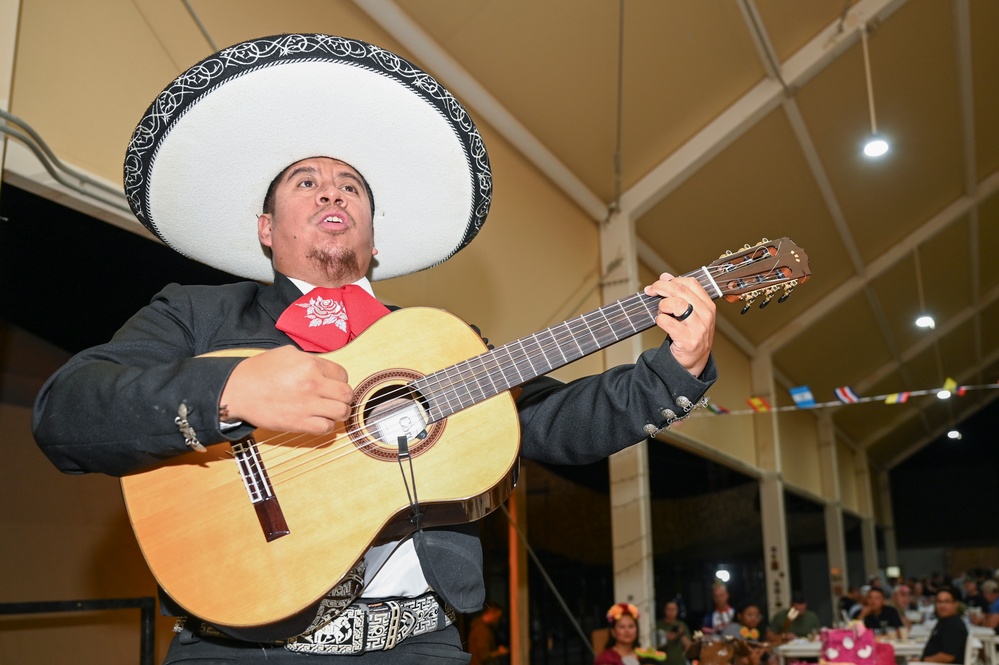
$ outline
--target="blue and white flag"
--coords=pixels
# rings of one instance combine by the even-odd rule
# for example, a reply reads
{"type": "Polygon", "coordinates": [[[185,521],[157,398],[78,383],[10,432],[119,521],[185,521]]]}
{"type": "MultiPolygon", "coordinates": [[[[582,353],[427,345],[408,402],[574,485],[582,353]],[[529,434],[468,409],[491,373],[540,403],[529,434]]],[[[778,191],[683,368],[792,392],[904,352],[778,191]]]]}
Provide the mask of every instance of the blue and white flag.
{"type": "Polygon", "coordinates": [[[790,388],[789,392],[797,407],[800,408],[806,408],[815,406],[816,402],[809,386],[801,386],[790,388]]]}

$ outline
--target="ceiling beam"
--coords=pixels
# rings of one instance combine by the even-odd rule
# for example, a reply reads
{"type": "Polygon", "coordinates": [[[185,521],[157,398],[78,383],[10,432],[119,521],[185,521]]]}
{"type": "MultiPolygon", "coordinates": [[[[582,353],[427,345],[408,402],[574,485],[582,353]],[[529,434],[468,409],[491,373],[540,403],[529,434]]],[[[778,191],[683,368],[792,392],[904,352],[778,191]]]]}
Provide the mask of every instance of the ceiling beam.
{"type": "MultiPolygon", "coordinates": [[[[885,466],[889,470],[894,468],[940,437],[952,427],[948,424],[940,427],[909,446],[901,453],[887,462],[885,466]]],[[[994,390],[977,405],[970,405],[961,411],[954,422],[966,420],[983,409],[989,406],[999,398],[999,391],[994,390]]]]}
{"type": "MultiPolygon", "coordinates": [[[[875,445],[882,439],[890,434],[902,425],[913,419],[919,414],[925,413],[923,409],[905,413],[868,434],[860,444],[863,448],[867,449],[875,445]]],[[[972,369],[961,373],[957,377],[963,384],[974,377],[976,370],[972,369]]],[[[986,359],[984,364],[988,365],[999,360],[999,349],[986,359]]],[[[926,435],[932,439],[940,435],[939,430],[935,433],[930,432],[926,435]]],[[[920,439],[923,443],[915,442],[913,446],[927,445],[928,441],[920,439]]],[[[957,420],[962,420],[967,416],[963,415],[957,420]]],[[[889,464],[889,469],[895,464],[889,464]]]]}
{"type": "Polygon", "coordinates": [[[758,84],[624,193],[621,198],[621,207],[636,219],[646,213],[712,158],[733,142],[783,101],[786,87],[791,92],[802,86],[835,60],[859,39],[859,31],[865,22],[875,19],[883,20],[905,4],[907,0],[861,0],[848,11],[844,20],[834,21],[781,66],[783,85],[768,78],[758,84]]]}
{"type": "MultiPolygon", "coordinates": [[[[977,173],[975,139],[973,74],[972,38],[969,0],[953,0],[959,105],[961,117],[963,170],[965,193],[970,195],[975,193],[977,186],[977,173]]],[[[969,228],[969,273],[972,302],[977,302],[980,294],[980,264],[978,252],[979,242],[979,225],[978,208],[971,210],[969,228]]],[[[976,318],[974,326],[974,352],[977,366],[984,367],[981,361],[983,350],[981,323],[980,318],[976,318]]]]}
{"type": "Polygon", "coordinates": [[[911,253],[914,249],[951,225],[999,190],[999,170],[982,180],[974,195],[960,197],[867,266],[863,275],[851,277],[827,295],[823,296],[819,305],[811,307],[759,345],[760,351],[775,352],[830,312],[911,253]]]}
{"type": "MultiPolygon", "coordinates": [[[[982,310],[992,305],[999,300],[999,285],[990,290],[981,300],[966,307],[940,324],[929,334],[902,352],[900,361],[891,361],[878,368],[856,384],[856,388],[861,392],[865,392],[869,388],[899,369],[900,365],[909,362],[932,346],[952,333],[959,327],[978,316],[982,310]]],[[[979,365],[986,366],[987,362],[979,365]]]]}
{"type": "Polygon", "coordinates": [[[447,87],[469,108],[473,110],[494,128],[594,220],[602,223],[608,218],[609,206],[595,194],[590,189],[455,59],[392,0],[354,0],[355,4],[366,13],[381,27],[413,54],[420,64],[446,83],[447,87]]]}

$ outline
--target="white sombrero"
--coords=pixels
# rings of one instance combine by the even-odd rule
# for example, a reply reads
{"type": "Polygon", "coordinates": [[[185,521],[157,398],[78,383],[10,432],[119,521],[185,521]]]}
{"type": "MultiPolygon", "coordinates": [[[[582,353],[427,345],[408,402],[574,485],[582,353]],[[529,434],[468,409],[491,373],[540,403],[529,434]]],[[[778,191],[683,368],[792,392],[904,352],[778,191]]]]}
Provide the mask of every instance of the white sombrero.
{"type": "Polygon", "coordinates": [[[318,156],[336,157],[357,169],[370,185],[376,205],[374,217],[375,241],[379,251],[369,276],[375,280],[404,275],[442,263],[469,243],[484,223],[491,202],[492,182],[487,153],[475,125],[461,104],[429,75],[393,53],[361,41],[320,34],[297,34],[261,38],[231,46],[195,65],[172,82],[149,107],[130,140],[125,159],[125,189],[131,208],[142,223],[172,248],[193,259],[234,274],[261,281],[273,281],[270,259],[257,240],[256,222],[268,185],[285,167],[301,159],[318,156]]]}

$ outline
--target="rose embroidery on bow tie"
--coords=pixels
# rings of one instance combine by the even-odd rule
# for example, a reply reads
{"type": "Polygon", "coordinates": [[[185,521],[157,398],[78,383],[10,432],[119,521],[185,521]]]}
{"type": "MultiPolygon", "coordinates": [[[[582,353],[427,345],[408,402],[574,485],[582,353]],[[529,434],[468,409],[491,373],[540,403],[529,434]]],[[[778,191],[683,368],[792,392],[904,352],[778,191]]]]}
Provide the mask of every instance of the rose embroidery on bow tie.
{"type": "Polygon", "coordinates": [[[297,303],[298,306],[306,309],[306,317],[310,320],[309,327],[324,325],[333,324],[342,331],[347,332],[347,313],[342,303],[333,299],[327,299],[317,296],[310,299],[308,303],[297,303]]]}

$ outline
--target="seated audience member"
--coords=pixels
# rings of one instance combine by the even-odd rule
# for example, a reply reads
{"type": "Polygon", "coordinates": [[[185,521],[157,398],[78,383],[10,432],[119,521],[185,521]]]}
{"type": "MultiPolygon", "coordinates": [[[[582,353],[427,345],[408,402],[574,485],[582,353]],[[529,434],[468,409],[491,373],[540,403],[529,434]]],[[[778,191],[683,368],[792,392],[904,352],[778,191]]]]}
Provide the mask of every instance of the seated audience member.
{"type": "Polygon", "coordinates": [[[972,622],[977,625],[986,626],[999,633],[999,583],[995,580],[987,580],[981,584],[981,593],[985,601],[987,606],[985,611],[977,615],[972,617],[972,622]]]}
{"type": "Polygon", "coordinates": [[[958,613],[957,600],[952,589],[948,587],[942,587],[937,591],[935,603],[938,620],[927,641],[920,661],[927,662],[960,664],[964,662],[965,645],[968,635],[968,631],[958,613]]]}
{"type": "Polygon", "coordinates": [[[753,602],[746,602],[740,606],[736,614],[736,620],[726,626],[722,632],[722,636],[731,636],[746,641],[749,648],[749,654],[745,656],[737,656],[735,665],[759,665],[766,662],[770,656],[769,644],[765,640],[765,627],[761,628],[763,614],[760,605],[753,602]]]}
{"type": "Polygon", "coordinates": [[[807,609],[807,601],[801,592],[792,593],[791,607],[776,614],[770,622],[767,634],[767,641],[774,643],[779,643],[792,640],[798,637],[806,637],[813,633],[817,633],[822,627],[818,616],[813,612],[807,609]]]}
{"type": "Polygon", "coordinates": [[[889,629],[896,629],[901,628],[905,625],[898,611],[893,607],[885,603],[884,593],[881,588],[873,587],[868,592],[865,605],[858,616],[867,628],[883,632],[889,629]]]}
{"type": "Polygon", "coordinates": [[[655,663],[664,660],[661,653],[650,650],[643,650],[639,648],[639,627],[637,621],[640,612],[635,606],[629,603],[617,603],[608,610],[606,617],[610,626],[610,634],[605,650],[596,657],[593,665],[639,665],[643,663],[655,663]]]}
{"type": "Polygon", "coordinates": [[[871,588],[868,584],[860,587],[860,592],[858,598],[858,602],[851,607],[849,611],[849,616],[850,620],[854,620],[858,619],[860,612],[865,608],[867,596],[871,588]]]}
{"type": "Polygon", "coordinates": [[[974,613],[976,608],[983,613],[987,613],[988,609],[988,603],[983,595],[980,591],[977,579],[969,573],[963,580],[964,601],[966,608],[974,613]]]}
{"type": "Polygon", "coordinates": [[[729,593],[725,584],[717,581],[712,588],[712,593],[713,607],[711,612],[705,615],[702,625],[703,632],[708,633],[719,632],[723,630],[725,626],[734,619],[735,610],[729,603],[729,593]]]}
{"type": "Polygon", "coordinates": [[[665,604],[663,619],[657,623],[656,648],[666,653],[667,662],[677,665],[683,665],[685,661],[684,651],[692,644],[691,632],[687,624],[679,618],[679,606],[676,600],[670,600],[665,604]]]}
{"type": "Polygon", "coordinates": [[[915,601],[916,609],[920,611],[924,623],[928,621],[935,620],[934,609],[934,600],[935,594],[930,593],[926,587],[925,582],[916,582],[913,586],[913,594],[915,601]]]}
{"type": "Polygon", "coordinates": [[[841,616],[836,618],[838,619],[844,616],[848,618],[852,608],[860,604],[860,588],[855,585],[851,585],[847,590],[846,594],[839,599],[838,604],[839,612],[841,616]]]}
{"type": "Polygon", "coordinates": [[[906,628],[912,627],[910,619],[906,614],[911,604],[911,591],[909,586],[905,584],[898,584],[894,589],[891,600],[888,604],[896,610],[906,628]]]}

